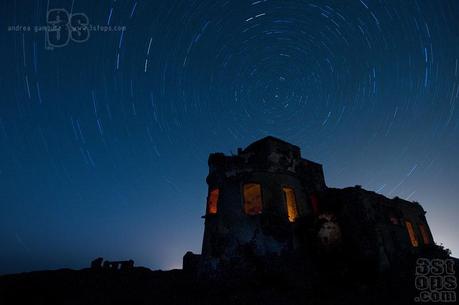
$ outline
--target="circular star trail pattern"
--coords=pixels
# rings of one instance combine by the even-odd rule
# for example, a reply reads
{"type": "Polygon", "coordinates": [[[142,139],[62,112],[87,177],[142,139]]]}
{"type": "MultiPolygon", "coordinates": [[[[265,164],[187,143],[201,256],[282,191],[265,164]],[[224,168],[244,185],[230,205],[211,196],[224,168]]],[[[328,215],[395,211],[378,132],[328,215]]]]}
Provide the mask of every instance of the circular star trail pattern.
{"type": "Polygon", "coordinates": [[[390,197],[397,196],[421,203],[428,212],[427,217],[438,243],[443,243],[457,255],[459,248],[452,229],[458,215],[459,145],[459,3],[455,1],[268,1],[48,1],[36,0],[26,4],[10,1],[0,4],[2,74],[0,114],[1,243],[8,250],[1,254],[0,273],[68,266],[82,267],[96,255],[116,259],[133,258],[139,264],[154,268],[180,268],[182,254],[189,250],[199,253],[202,234],[208,154],[217,150],[230,154],[265,135],[273,135],[300,146],[304,157],[324,164],[326,180],[330,187],[343,187],[357,184],[390,197]],[[49,9],[64,9],[73,14],[84,13],[91,25],[113,29],[92,31],[88,40],[80,43],[73,41],[62,47],[49,50],[44,32],[34,31],[34,26],[45,25],[49,9]],[[16,25],[31,26],[30,31],[8,29],[16,25]]]}

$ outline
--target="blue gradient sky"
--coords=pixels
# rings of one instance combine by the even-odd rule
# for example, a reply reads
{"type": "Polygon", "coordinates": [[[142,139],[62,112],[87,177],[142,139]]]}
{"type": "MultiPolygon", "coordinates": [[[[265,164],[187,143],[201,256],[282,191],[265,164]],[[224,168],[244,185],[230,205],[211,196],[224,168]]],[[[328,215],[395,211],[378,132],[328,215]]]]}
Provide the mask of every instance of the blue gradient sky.
{"type": "Polygon", "coordinates": [[[304,157],[323,164],[328,186],[341,187],[358,184],[387,196],[419,201],[428,212],[427,217],[437,243],[442,243],[458,256],[459,246],[455,227],[459,214],[459,66],[459,1],[206,1],[91,1],[87,0],[47,1],[43,0],[19,1],[8,0],[0,2],[0,273],[69,267],[78,268],[86,266],[97,256],[113,259],[134,259],[139,266],[167,269],[180,267],[182,255],[189,250],[200,253],[206,192],[207,155],[216,151],[231,153],[266,135],[274,135],[300,146],[304,157]],[[126,31],[91,31],[88,41],[71,41],[50,51],[44,32],[34,32],[34,26],[47,25],[47,12],[51,9],[65,9],[73,14],[83,13],[93,26],[124,26],[126,31]],[[9,28],[16,25],[31,26],[31,31],[9,28]]]}

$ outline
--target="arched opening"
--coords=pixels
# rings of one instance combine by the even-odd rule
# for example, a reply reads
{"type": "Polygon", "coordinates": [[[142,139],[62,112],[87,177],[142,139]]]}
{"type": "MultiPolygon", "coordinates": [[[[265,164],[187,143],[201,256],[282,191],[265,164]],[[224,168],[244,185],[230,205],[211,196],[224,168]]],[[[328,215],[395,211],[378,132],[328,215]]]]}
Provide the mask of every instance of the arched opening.
{"type": "Polygon", "coordinates": [[[284,200],[285,200],[287,207],[288,218],[290,222],[294,222],[298,215],[296,200],[294,189],[290,187],[283,187],[284,200]]]}
{"type": "Polygon", "coordinates": [[[421,233],[424,245],[426,245],[430,244],[430,238],[429,234],[425,225],[421,223],[420,225],[419,223],[419,228],[421,233]]]}
{"type": "Polygon", "coordinates": [[[418,247],[419,244],[414,230],[413,225],[410,221],[405,221],[406,226],[407,230],[411,243],[413,247],[418,247]]]}
{"type": "Polygon", "coordinates": [[[244,184],[243,188],[244,206],[244,210],[246,214],[251,215],[256,215],[261,213],[262,211],[262,198],[261,185],[256,183],[246,183],[248,184],[244,184]]]}
{"type": "Polygon", "coordinates": [[[210,191],[208,198],[207,209],[207,213],[210,214],[216,214],[217,212],[217,207],[219,195],[219,190],[220,189],[216,188],[210,191]]]}

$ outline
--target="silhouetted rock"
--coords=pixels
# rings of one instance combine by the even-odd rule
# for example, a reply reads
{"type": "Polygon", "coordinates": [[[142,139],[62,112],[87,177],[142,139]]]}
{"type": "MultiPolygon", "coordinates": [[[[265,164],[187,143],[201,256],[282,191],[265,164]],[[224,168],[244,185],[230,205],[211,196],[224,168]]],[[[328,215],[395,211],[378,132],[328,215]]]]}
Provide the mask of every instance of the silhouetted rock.
{"type": "Polygon", "coordinates": [[[189,251],[184,255],[183,260],[183,270],[184,270],[189,273],[194,274],[196,274],[197,273],[200,259],[200,255],[195,254],[190,251],[189,251]]]}
{"type": "Polygon", "coordinates": [[[98,270],[102,269],[102,265],[103,259],[102,257],[99,257],[95,259],[91,262],[91,269],[98,270]]]}
{"type": "Polygon", "coordinates": [[[134,262],[133,260],[130,260],[126,261],[122,261],[118,262],[121,264],[120,270],[123,271],[131,271],[134,267],[134,262]]]}
{"type": "MultiPolygon", "coordinates": [[[[134,267],[134,262],[131,258],[131,260],[123,261],[109,261],[107,260],[103,262],[102,268],[103,270],[118,271],[129,271],[133,269],[134,267]]],[[[96,262],[99,263],[99,261],[96,262]]]]}

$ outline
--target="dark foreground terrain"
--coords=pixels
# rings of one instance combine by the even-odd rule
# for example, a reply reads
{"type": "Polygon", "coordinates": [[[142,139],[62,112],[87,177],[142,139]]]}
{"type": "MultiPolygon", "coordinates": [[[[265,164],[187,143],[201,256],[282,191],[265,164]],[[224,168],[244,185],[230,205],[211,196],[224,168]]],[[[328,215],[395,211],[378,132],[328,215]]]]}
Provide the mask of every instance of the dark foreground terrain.
{"type": "MultiPolygon", "coordinates": [[[[345,279],[333,273],[333,269],[313,281],[299,281],[280,274],[261,274],[251,277],[234,277],[224,280],[197,281],[194,277],[181,270],[157,271],[137,267],[128,271],[96,270],[89,269],[77,270],[64,269],[53,271],[45,271],[0,276],[0,305],[12,304],[51,305],[79,304],[83,305],[98,304],[181,304],[185,305],[200,304],[271,304],[275,305],[292,304],[399,304],[421,303],[414,300],[419,293],[414,284],[414,276],[399,274],[388,274],[378,279],[367,278],[360,270],[357,278],[349,275],[345,279]]],[[[436,304],[447,303],[451,304],[455,302],[437,302],[436,304]]]]}

